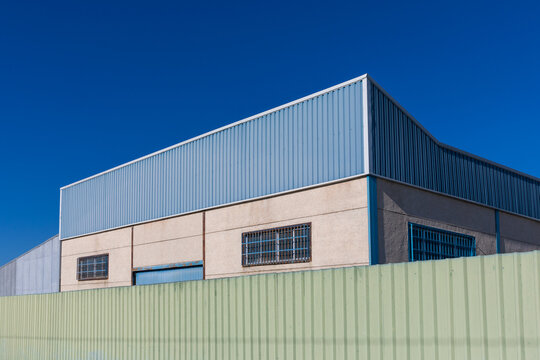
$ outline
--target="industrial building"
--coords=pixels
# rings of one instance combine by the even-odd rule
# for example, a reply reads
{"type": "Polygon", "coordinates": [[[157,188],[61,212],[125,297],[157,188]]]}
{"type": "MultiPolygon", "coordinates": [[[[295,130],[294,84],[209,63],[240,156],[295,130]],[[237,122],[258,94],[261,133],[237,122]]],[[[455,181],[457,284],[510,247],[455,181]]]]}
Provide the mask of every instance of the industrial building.
{"type": "Polygon", "coordinates": [[[210,279],[273,272],[306,270],[492,254],[540,249],[540,179],[533,177],[440,143],[367,74],[349,81],[194,138],[66,186],[60,189],[60,290],[64,291],[200,279],[210,279]]]}

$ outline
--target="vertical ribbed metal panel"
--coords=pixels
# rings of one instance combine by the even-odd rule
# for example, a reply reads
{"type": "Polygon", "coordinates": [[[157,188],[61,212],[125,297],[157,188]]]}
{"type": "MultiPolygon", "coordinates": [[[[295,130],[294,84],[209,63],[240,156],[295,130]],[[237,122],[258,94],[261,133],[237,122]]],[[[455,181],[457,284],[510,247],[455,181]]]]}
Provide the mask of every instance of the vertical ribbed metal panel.
{"type": "Polygon", "coordinates": [[[372,126],[371,131],[372,140],[371,159],[371,172],[385,177],[483,204],[518,214],[540,219],[540,182],[504,168],[443,146],[438,143],[374,84],[370,80],[372,126]]]}
{"type": "Polygon", "coordinates": [[[12,261],[0,267],[0,296],[11,296],[16,294],[16,270],[17,270],[15,261],[12,261]]]}
{"type": "Polygon", "coordinates": [[[0,296],[5,296],[35,294],[50,293],[59,291],[60,264],[60,241],[57,235],[17,258],[0,268],[0,296]]]}
{"type": "Polygon", "coordinates": [[[16,279],[16,294],[19,295],[59,292],[60,263],[60,244],[59,237],[55,236],[32,250],[16,259],[15,263],[17,268],[16,279]]]}
{"type": "Polygon", "coordinates": [[[235,359],[535,359],[540,359],[540,252],[536,252],[364,267],[356,267],[319,271],[277,274],[54,294],[0,298],[0,359],[235,359]]]}
{"type": "Polygon", "coordinates": [[[362,82],[358,81],[320,95],[211,134],[61,190],[61,238],[66,238],[239,201],[295,189],[364,173],[362,82]]]}

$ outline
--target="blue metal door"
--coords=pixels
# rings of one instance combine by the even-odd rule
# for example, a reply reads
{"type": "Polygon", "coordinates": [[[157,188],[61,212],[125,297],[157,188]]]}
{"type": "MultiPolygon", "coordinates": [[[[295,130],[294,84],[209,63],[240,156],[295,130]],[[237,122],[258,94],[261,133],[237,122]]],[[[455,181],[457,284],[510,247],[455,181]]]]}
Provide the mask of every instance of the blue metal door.
{"type": "Polygon", "coordinates": [[[143,285],[175,282],[195,280],[203,280],[203,266],[194,266],[192,267],[187,267],[171,269],[144,271],[135,273],[135,285],[143,285]]]}

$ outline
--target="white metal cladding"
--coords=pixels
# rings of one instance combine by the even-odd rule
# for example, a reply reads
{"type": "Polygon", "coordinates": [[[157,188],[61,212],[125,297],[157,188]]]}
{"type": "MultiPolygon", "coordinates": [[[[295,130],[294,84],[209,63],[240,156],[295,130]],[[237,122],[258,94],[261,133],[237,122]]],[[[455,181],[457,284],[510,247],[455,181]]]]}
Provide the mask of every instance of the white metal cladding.
{"type": "Polygon", "coordinates": [[[379,87],[369,80],[371,114],[372,118],[371,133],[372,138],[371,161],[371,172],[385,177],[483,204],[518,214],[540,219],[540,181],[490,162],[451,148],[438,142],[413,119],[379,87]]]}
{"type": "Polygon", "coordinates": [[[0,296],[11,296],[16,294],[16,283],[15,285],[16,279],[16,264],[14,260],[0,267],[0,296]]]}
{"type": "Polygon", "coordinates": [[[62,239],[226,204],[336,180],[364,173],[363,109],[362,77],[355,81],[346,83],[297,102],[191,141],[61,189],[61,212],[60,226],[62,239]]]}
{"type": "Polygon", "coordinates": [[[59,291],[60,271],[60,244],[59,237],[55,236],[8,263],[0,268],[0,296],[24,295],[50,293],[59,291]]]}
{"type": "Polygon", "coordinates": [[[59,292],[60,262],[60,246],[59,237],[55,236],[42,244],[16,259],[15,263],[17,267],[16,276],[16,294],[20,295],[35,294],[59,292]]]}

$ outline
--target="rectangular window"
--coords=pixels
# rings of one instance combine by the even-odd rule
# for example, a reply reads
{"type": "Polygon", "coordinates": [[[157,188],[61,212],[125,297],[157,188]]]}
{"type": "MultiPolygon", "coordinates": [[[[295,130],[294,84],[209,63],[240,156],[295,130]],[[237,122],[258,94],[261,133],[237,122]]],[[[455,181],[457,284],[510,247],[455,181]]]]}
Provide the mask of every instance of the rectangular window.
{"type": "Polygon", "coordinates": [[[203,265],[198,266],[194,266],[174,268],[168,269],[154,270],[135,272],[135,280],[134,278],[135,285],[146,285],[153,284],[199,280],[203,280],[203,265]]]}
{"type": "Polygon", "coordinates": [[[302,262],[307,262],[311,261],[311,223],[295,225],[243,233],[242,236],[242,266],[248,266],[278,264],[302,262]]]}
{"type": "Polygon", "coordinates": [[[108,279],[108,254],[104,254],[102,255],[83,257],[78,259],[77,270],[77,276],[78,280],[87,280],[108,279]]]}
{"type": "Polygon", "coordinates": [[[475,238],[471,236],[417,224],[409,223],[409,261],[430,260],[463,257],[476,255],[476,245],[475,238]]]}

